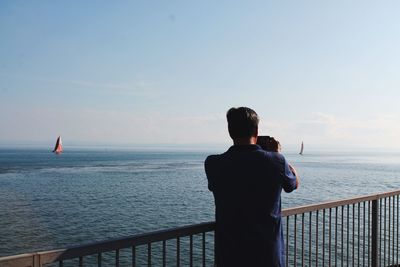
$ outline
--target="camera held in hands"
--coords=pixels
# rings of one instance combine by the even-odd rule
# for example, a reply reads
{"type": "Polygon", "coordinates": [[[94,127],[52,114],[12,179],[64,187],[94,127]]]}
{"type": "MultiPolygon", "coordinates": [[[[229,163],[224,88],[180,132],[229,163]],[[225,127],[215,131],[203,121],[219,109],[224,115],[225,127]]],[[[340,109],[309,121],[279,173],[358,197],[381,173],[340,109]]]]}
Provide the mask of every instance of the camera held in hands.
{"type": "Polygon", "coordinates": [[[257,140],[257,144],[261,146],[261,148],[267,151],[274,152],[280,152],[281,150],[281,146],[279,142],[274,137],[268,136],[258,136],[257,140]]]}

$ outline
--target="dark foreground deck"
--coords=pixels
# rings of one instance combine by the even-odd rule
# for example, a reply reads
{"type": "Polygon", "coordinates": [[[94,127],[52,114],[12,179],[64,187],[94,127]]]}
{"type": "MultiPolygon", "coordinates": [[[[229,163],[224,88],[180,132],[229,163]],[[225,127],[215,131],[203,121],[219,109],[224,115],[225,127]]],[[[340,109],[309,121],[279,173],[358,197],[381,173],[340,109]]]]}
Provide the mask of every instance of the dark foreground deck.
{"type": "MultiPolygon", "coordinates": [[[[399,200],[400,190],[292,208],[283,210],[286,248],[286,266],[399,266],[399,200]]],[[[53,266],[213,266],[214,260],[214,239],[215,222],[208,222],[199,224],[148,233],[50,251],[38,252],[5,257],[0,258],[0,267],[30,267],[53,266]]]]}

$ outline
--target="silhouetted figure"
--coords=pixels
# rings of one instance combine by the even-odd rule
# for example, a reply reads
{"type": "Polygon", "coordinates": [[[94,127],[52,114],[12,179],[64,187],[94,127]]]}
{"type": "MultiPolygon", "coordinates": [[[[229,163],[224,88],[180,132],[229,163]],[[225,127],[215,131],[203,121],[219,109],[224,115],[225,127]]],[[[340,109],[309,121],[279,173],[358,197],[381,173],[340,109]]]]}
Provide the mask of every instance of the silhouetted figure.
{"type": "Polygon", "coordinates": [[[205,162],[205,169],[208,181],[208,188],[213,192],[216,208],[216,261],[217,267],[233,267],[238,266],[245,267],[249,266],[253,267],[260,266],[270,267],[279,266],[285,266],[284,244],[281,220],[281,194],[282,188],[287,192],[293,191],[298,185],[296,170],[288,164],[280,153],[264,151],[257,143],[259,117],[254,110],[244,107],[232,108],[227,112],[228,130],[234,144],[224,154],[208,156],[205,162]]]}

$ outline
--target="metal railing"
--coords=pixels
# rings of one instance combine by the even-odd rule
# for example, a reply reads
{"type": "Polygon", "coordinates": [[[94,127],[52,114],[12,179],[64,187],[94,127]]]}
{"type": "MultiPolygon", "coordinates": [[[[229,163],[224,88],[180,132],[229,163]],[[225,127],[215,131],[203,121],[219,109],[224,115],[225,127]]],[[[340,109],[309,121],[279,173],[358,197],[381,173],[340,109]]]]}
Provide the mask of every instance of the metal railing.
{"type": "MultiPolygon", "coordinates": [[[[285,236],[287,266],[399,266],[399,200],[400,190],[389,192],[286,209],[282,211],[285,236]]],[[[214,266],[214,238],[215,222],[210,222],[183,227],[137,235],[120,239],[111,240],[57,250],[33,253],[0,258],[0,267],[84,266],[214,266]]]]}
{"type": "Polygon", "coordinates": [[[400,190],[341,200],[322,203],[283,210],[286,248],[286,261],[288,266],[398,266],[399,262],[399,200],[400,190]]]}
{"type": "Polygon", "coordinates": [[[82,245],[63,249],[48,251],[25,254],[0,258],[0,267],[15,267],[70,266],[177,266],[213,266],[214,253],[214,241],[213,232],[215,228],[215,221],[182,227],[136,235],[129,237],[98,242],[86,245],[82,245]]]}

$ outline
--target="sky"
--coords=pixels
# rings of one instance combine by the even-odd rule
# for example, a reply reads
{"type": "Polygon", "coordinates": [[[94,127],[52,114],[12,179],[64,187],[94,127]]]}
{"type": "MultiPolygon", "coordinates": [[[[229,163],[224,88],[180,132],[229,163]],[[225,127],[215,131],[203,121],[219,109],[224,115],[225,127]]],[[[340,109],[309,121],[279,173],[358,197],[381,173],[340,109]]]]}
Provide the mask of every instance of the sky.
{"type": "Polygon", "coordinates": [[[230,145],[225,115],[230,107],[246,106],[255,110],[261,118],[259,129],[261,135],[272,135],[281,141],[283,147],[299,147],[302,140],[307,148],[361,148],[400,149],[400,74],[400,28],[400,1],[232,1],[8,1],[0,1],[0,145],[39,144],[53,146],[58,135],[63,137],[64,145],[124,145],[141,146],[230,145]]]}

